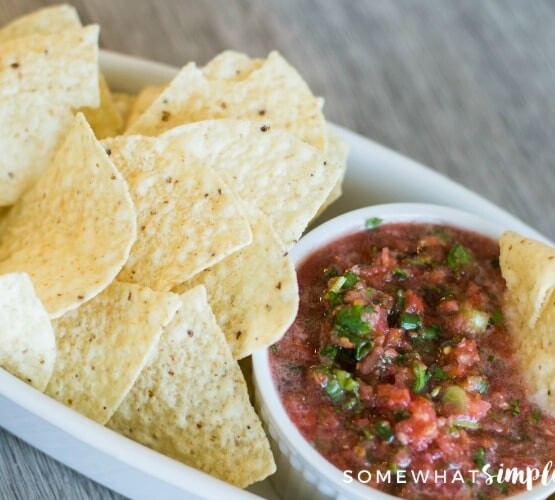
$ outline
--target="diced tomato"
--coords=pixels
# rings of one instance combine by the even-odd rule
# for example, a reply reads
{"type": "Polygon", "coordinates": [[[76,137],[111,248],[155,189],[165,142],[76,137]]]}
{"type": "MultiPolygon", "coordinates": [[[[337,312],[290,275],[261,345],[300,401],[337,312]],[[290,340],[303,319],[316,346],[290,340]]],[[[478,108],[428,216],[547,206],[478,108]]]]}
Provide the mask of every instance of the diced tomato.
{"type": "Polygon", "coordinates": [[[424,311],[424,304],[422,299],[412,290],[408,290],[405,295],[405,304],[404,311],[410,313],[415,313],[419,315],[423,315],[424,311]]]}
{"type": "Polygon", "coordinates": [[[435,411],[431,403],[426,399],[420,396],[416,396],[408,406],[408,410],[411,414],[409,418],[398,422],[395,426],[395,435],[400,442],[405,445],[410,446],[419,451],[424,449],[437,437],[438,433],[437,419],[435,411]]]}
{"type": "Polygon", "coordinates": [[[377,402],[378,406],[394,411],[407,409],[411,399],[409,390],[405,387],[398,387],[392,384],[381,384],[377,386],[377,402]]]}

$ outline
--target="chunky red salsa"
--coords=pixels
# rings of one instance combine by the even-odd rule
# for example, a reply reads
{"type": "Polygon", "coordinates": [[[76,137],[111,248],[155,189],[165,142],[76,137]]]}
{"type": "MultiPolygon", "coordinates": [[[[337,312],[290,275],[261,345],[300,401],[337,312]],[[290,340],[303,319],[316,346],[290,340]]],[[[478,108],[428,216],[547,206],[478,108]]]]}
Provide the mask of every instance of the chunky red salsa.
{"type": "Polygon", "coordinates": [[[354,478],[363,470],[363,482],[391,494],[409,498],[493,498],[524,489],[524,485],[495,480],[488,485],[483,467],[493,476],[506,468],[542,467],[555,457],[555,419],[545,415],[528,400],[515,363],[502,312],[503,283],[498,264],[499,249],[495,241],[480,235],[451,227],[417,223],[411,224],[379,224],[373,229],[349,235],[318,250],[302,262],[298,270],[301,299],[298,317],[283,339],[271,348],[271,362],[274,378],[286,410],[303,435],[328,460],[354,478]]]}

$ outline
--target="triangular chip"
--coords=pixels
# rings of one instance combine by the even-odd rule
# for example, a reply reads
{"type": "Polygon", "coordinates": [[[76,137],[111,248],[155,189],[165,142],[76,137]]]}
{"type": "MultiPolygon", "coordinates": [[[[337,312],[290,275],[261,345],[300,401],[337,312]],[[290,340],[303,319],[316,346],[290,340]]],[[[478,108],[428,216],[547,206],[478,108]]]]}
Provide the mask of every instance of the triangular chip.
{"type": "Polygon", "coordinates": [[[53,102],[77,108],[84,106],[97,107],[100,102],[98,83],[98,26],[94,25],[83,28],[72,29],[52,34],[40,34],[11,39],[0,44],[0,99],[23,92],[47,92],[53,102]]]}
{"type": "Polygon", "coordinates": [[[12,205],[36,182],[52,161],[57,150],[70,129],[74,119],[71,109],[52,101],[47,93],[23,92],[0,100],[0,152],[0,206],[12,205]]]}
{"type": "Polygon", "coordinates": [[[202,69],[204,76],[210,80],[216,80],[239,81],[248,78],[254,70],[258,69],[266,63],[265,59],[253,59],[243,53],[229,50],[226,50],[215,57],[205,65],[202,69]]]}
{"type": "Polygon", "coordinates": [[[120,404],[137,379],[164,328],[173,318],[180,304],[179,295],[165,292],[155,292],[150,289],[131,284],[114,282],[98,296],[76,310],[69,312],[53,322],[58,352],[53,374],[46,390],[47,394],[101,424],[105,424],[120,404]]]}
{"type": "Polygon", "coordinates": [[[285,248],[291,247],[300,237],[308,223],[312,219],[335,185],[341,173],[341,167],[325,159],[321,152],[288,133],[269,129],[260,123],[230,120],[211,120],[177,127],[160,136],[161,140],[172,142],[177,149],[200,160],[202,164],[215,170],[231,188],[237,196],[265,214],[285,248]]]}
{"type": "Polygon", "coordinates": [[[19,17],[0,29],[0,43],[11,39],[38,34],[56,33],[64,30],[77,28],[81,27],[79,17],[75,8],[67,4],[63,4],[39,9],[29,14],[19,17]]]}
{"type": "Polygon", "coordinates": [[[550,296],[555,290],[555,249],[541,242],[526,238],[514,232],[505,232],[500,239],[500,266],[510,294],[513,298],[521,316],[525,318],[529,327],[533,328],[550,296]]]}
{"type": "Polygon", "coordinates": [[[95,296],[113,280],[126,261],[136,236],[136,220],[134,208],[126,182],[110,160],[80,113],[51,165],[37,183],[13,207],[0,225],[0,274],[17,271],[27,272],[31,276],[37,293],[52,318],[58,317],[95,296]]]}
{"type": "Polygon", "coordinates": [[[500,263],[501,271],[507,285],[505,316],[521,368],[521,372],[532,399],[544,410],[555,415],[555,249],[543,243],[523,237],[513,232],[505,232],[500,239],[500,263]]]}
{"type": "Polygon", "coordinates": [[[161,85],[159,86],[148,86],[143,88],[137,95],[132,105],[128,118],[126,127],[127,131],[133,124],[151,105],[167,85],[161,85]]]}
{"type": "Polygon", "coordinates": [[[207,166],[182,149],[176,147],[169,142],[143,136],[123,136],[104,142],[114,162],[128,182],[138,216],[138,234],[127,263],[118,277],[120,281],[139,283],[157,290],[168,290],[221,260],[226,256],[250,243],[252,239],[251,230],[237,203],[236,198],[220,177],[207,166]]]}
{"type": "Polygon", "coordinates": [[[118,135],[123,130],[123,120],[116,106],[109,88],[104,76],[100,75],[99,79],[100,101],[100,105],[94,108],[86,107],[81,109],[94,132],[98,140],[118,135]]]}
{"type": "Polygon", "coordinates": [[[109,427],[155,450],[240,487],[263,479],[275,470],[273,458],[260,421],[249,401],[245,381],[214,318],[206,299],[204,287],[196,287],[181,296],[183,304],[172,323],[165,329],[158,346],[136,383],[108,424],[109,427]]]}
{"type": "Polygon", "coordinates": [[[197,68],[194,63],[187,64],[175,78],[154,101],[150,107],[131,125],[128,133],[156,136],[178,125],[211,119],[228,118],[258,121],[275,129],[283,129],[323,151],[326,146],[325,121],[321,109],[322,101],[313,96],[307,85],[297,72],[276,52],[272,52],[265,61],[249,63],[235,54],[218,56],[220,60],[209,64],[207,71],[197,68]],[[228,73],[235,73],[236,78],[228,77],[228,73]],[[236,63],[235,72],[230,68],[236,63]]]}
{"type": "Polygon", "coordinates": [[[0,366],[39,390],[43,392],[51,376],[56,355],[55,339],[50,320],[47,313],[36,295],[30,277],[23,273],[14,273],[0,276],[0,366]]]}
{"type": "Polygon", "coordinates": [[[316,215],[315,219],[320,216],[323,212],[328,207],[342,195],[342,182],[347,168],[348,148],[347,143],[327,124],[327,146],[325,155],[329,161],[337,165],[341,168],[341,174],[335,185],[316,215]]]}
{"type": "Polygon", "coordinates": [[[249,219],[253,233],[253,243],[223,260],[179,287],[176,291],[183,291],[197,284],[203,284],[206,288],[209,302],[215,314],[218,324],[224,332],[235,358],[240,359],[249,355],[255,350],[269,345],[279,340],[295,318],[298,306],[298,289],[295,269],[291,258],[282,251],[280,243],[265,216],[252,209],[249,219]]]}

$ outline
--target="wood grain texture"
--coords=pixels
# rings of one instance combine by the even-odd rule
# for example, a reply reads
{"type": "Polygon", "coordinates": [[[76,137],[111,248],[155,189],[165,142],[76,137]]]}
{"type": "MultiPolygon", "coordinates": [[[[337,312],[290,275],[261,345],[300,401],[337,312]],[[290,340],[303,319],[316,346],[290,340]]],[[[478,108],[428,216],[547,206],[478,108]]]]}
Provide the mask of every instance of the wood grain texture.
{"type": "MultiPolygon", "coordinates": [[[[193,60],[203,64],[226,47],[261,56],[275,48],[298,67],[316,93],[326,97],[326,117],[418,160],[491,199],[555,240],[555,4],[549,0],[530,2],[515,1],[365,0],[210,0],[80,0],[74,2],[84,22],[98,22],[101,26],[102,47],[177,65],[193,60]]],[[[0,430],[0,499],[85,498],[117,498],[114,494],[53,461],[0,430]]],[[[0,24],[33,9],[55,2],[32,0],[1,0],[0,24]]]]}

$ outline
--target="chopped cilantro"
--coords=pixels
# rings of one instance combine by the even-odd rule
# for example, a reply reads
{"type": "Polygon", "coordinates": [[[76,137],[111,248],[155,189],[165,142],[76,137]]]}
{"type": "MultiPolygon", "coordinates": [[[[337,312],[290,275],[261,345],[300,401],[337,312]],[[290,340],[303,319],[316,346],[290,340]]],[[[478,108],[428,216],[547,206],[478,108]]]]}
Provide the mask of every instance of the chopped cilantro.
{"type": "Polygon", "coordinates": [[[457,271],[473,261],[473,256],[471,252],[459,243],[455,243],[455,244],[451,249],[447,257],[447,264],[453,271],[457,271]]]}
{"type": "Polygon", "coordinates": [[[511,411],[512,415],[515,416],[519,415],[521,411],[519,401],[515,399],[511,399],[510,401],[511,411]]]}
{"type": "Polygon", "coordinates": [[[383,219],[382,219],[378,217],[372,217],[367,219],[366,218],[365,225],[366,229],[373,229],[383,222],[383,219]]]}
{"type": "Polygon", "coordinates": [[[492,323],[496,325],[502,323],[503,319],[503,315],[501,311],[499,310],[497,310],[492,313],[491,318],[492,323]]]}
{"type": "Polygon", "coordinates": [[[349,271],[344,274],[345,282],[343,286],[343,288],[351,288],[358,282],[359,278],[354,272],[350,271],[349,271]]]}
{"type": "Polygon", "coordinates": [[[531,417],[532,423],[537,424],[538,424],[541,418],[541,410],[537,407],[533,409],[531,413],[531,417]]]}
{"type": "Polygon", "coordinates": [[[331,291],[327,293],[326,297],[329,303],[332,308],[338,305],[343,303],[343,301],[340,294],[331,291]]]}
{"type": "Polygon", "coordinates": [[[472,457],[474,462],[476,466],[480,469],[485,466],[486,462],[485,463],[486,455],[486,451],[485,447],[480,447],[473,453],[472,457]]]}
{"type": "Polygon", "coordinates": [[[278,349],[276,344],[272,344],[270,347],[272,354],[277,354],[278,349]]]}
{"type": "Polygon", "coordinates": [[[378,421],[375,425],[375,430],[379,437],[383,440],[388,443],[392,441],[394,437],[393,431],[389,422],[384,420],[385,421],[378,421]]]}
{"type": "Polygon", "coordinates": [[[337,346],[333,344],[326,344],[320,351],[320,355],[325,357],[334,358],[337,356],[338,350],[338,346],[337,346]]]}

